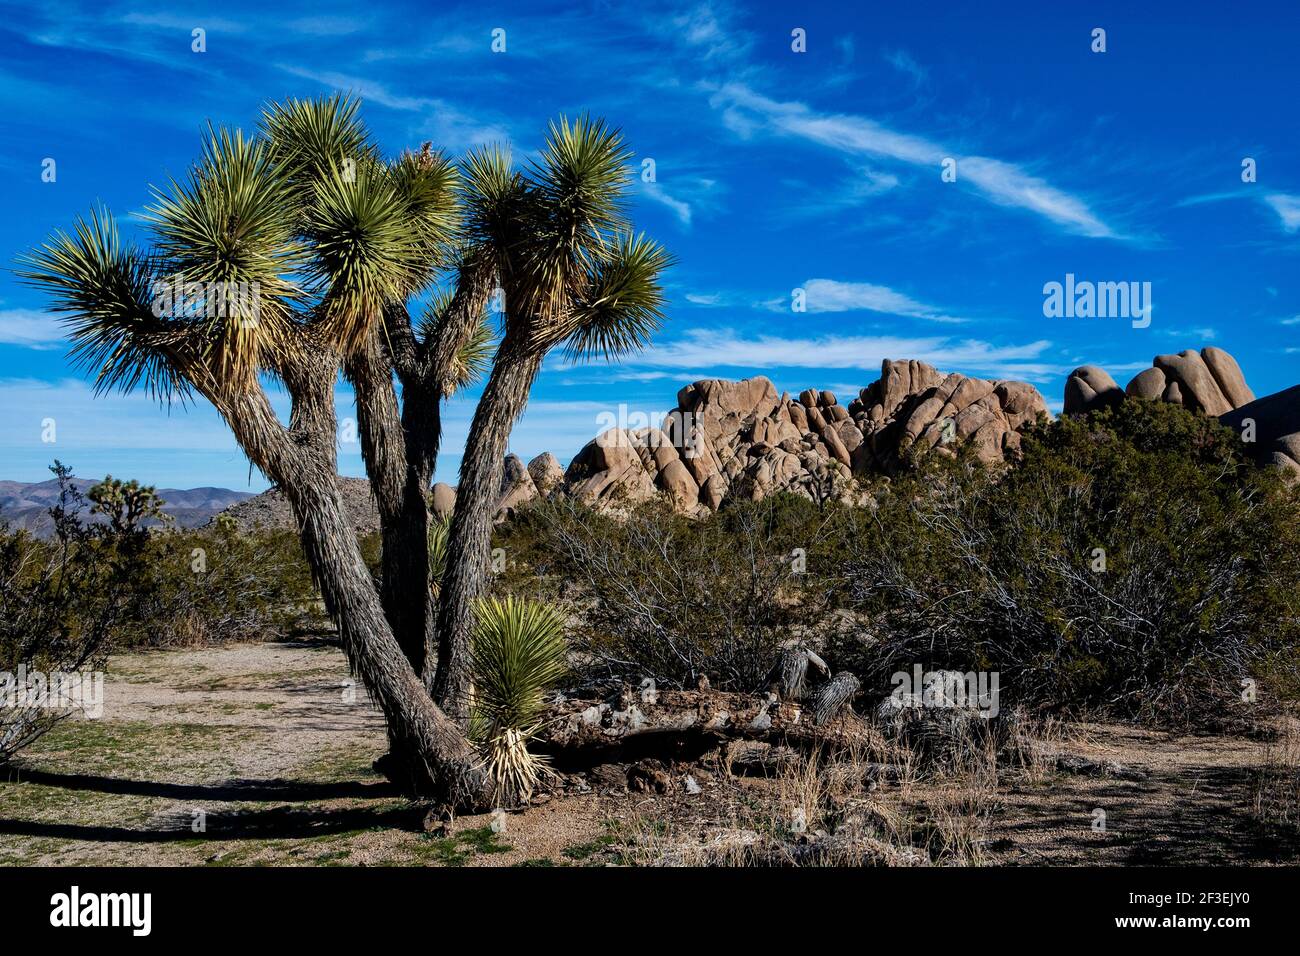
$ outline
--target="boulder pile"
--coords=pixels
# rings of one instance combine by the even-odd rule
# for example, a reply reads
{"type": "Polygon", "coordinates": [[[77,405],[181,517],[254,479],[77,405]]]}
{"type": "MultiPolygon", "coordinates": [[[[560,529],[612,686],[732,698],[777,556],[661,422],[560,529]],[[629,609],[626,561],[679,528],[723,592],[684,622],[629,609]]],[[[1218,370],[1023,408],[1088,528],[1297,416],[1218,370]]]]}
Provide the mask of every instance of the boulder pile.
{"type": "Polygon", "coordinates": [[[1084,366],[1072,372],[1065,386],[1064,414],[1081,414],[1131,398],[1171,402],[1210,415],[1242,434],[1249,447],[1256,448],[1255,459],[1262,464],[1282,467],[1300,478],[1300,385],[1256,400],[1235,358],[1221,348],[1207,347],[1199,351],[1185,350],[1177,354],[1156,356],[1151,367],[1137,374],[1122,391],[1111,376],[1097,366],[1084,366]]]}
{"type": "Polygon", "coordinates": [[[1161,355],[1154,358],[1152,367],[1144,370],[1134,377],[1123,391],[1109,374],[1095,366],[1084,366],[1072,372],[1065,386],[1064,414],[1078,414],[1130,397],[1166,401],[1218,417],[1255,400],[1235,359],[1223,349],[1208,347],[1199,351],[1185,350],[1175,355],[1161,355]]]}
{"type": "MultiPolygon", "coordinates": [[[[762,375],[736,382],[709,378],[680,389],[676,405],[659,427],[609,429],[587,444],[565,470],[553,454],[543,453],[526,464],[514,454],[506,458],[497,511],[499,520],[536,499],[564,494],[604,507],[631,505],[664,494],[682,513],[700,515],[717,510],[727,498],[758,500],[783,491],[816,500],[858,501],[864,494],[852,476],[898,473],[911,453],[932,450],[947,455],[964,446],[987,464],[1002,461],[1015,454],[1025,430],[1050,412],[1034,386],[1018,381],[989,381],[939,370],[918,360],[884,361],[878,378],[845,407],[832,391],[808,389],[793,398],[762,375]]],[[[1103,368],[1085,365],[1072,372],[1065,385],[1064,414],[1076,415],[1134,398],[1172,402],[1216,417],[1254,442],[1259,463],[1284,467],[1300,480],[1300,385],[1256,400],[1235,359],[1220,348],[1158,356],[1123,389],[1103,368]]],[[[292,527],[292,514],[274,489],[227,510],[245,523],[292,527]]],[[[357,530],[372,531],[378,527],[377,512],[364,479],[342,479],[357,530]]],[[[441,482],[433,486],[432,509],[439,516],[451,515],[456,501],[456,488],[441,482]]]]}
{"type": "Polygon", "coordinates": [[[807,389],[794,399],[761,376],[739,381],[703,380],[684,387],[661,428],[609,430],[588,444],[572,461],[561,486],[565,492],[594,503],[638,502],[663,491],[685,513],[717,510],[728,496],[759,500],[782,490],[818,500],[852,500],[858,493],[850,476],[897,471],[909,450],[967,443],[982,461],[1002,460],[1019,446],[1021,432],[1041,416],[1050,416],[1042,396],[1028,383],[974,379],[957,373],[945,374],[919,361],[884,361],[880,378],[845,407],[831,391],[807,389]]]}

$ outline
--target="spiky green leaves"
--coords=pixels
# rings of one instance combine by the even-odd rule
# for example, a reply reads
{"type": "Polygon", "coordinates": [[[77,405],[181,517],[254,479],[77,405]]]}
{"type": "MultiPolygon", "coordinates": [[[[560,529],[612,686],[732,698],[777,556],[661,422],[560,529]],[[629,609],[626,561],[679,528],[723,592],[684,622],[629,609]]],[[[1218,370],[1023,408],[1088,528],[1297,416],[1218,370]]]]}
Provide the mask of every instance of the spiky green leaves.
{"type": "Polygon", "coordinates": [[[582,116],[571,124],[565,116],[550,124],[548,140],[538,162],[534,164],[535,177],[553,215],[558,239],[599,240],[602,234],[618,230],[626,223],[623,200],[628,184],[627,165],[632,156],[619,131],[611,128],[604,121],[582,116]]]}
{"type": "Polygon", "coordinates": [[[660,278],[673,259],[662,246],[643,236],[624,235],[617,238],[608,257],[598,262],[591,271],[582,296],[575,304],[572,315],[573,330],[565,344],[565,357],[571,361],[598,359],[612,360],[647,347],[652,334],[660,328],[663,318],[664,294],[660,278]]]}
{"type": "Polygon", "coordinates": [[[546,147],[530,172],[535,211],[526,242],[512,258],[509,315],[530,322],[529,337],[536,347],[548,348],[567,321],[572,298],[583,294],[591,270],[607,257],[612,236],[629,228],[623,201],[628,177],[627,163],[631,156],[618,131],[610,129],[604,122],[582,117],[572,124],[564,117],[551,125],[546,147]]]}
{"type": "Polygon", "coordinates": [[[484,748],[488,771],[496,786],[498,799],[507,804],[528,798],[544,765],[526,750],[526,742],[538,731],[546,709],[544,694],[563,677],[567,669],[563,614],[549,604],[508,596],[500,599],[486,598],[478,602],[471,644],[471,667],[473,683],[471,734],[484,748]]]}
{"type": "Polygon", "coordinates": [[[314,200],[307,214],[305,233],[313,252],[308,272],[311,287],[323,297],[318,312],[332,338],[348,348],[363,340],[385,305],[402,302],[422,272],[422,244],[416,231],[408,227],[406,203],[385,177],[363,169],[350,176],[337,169],[316,184],[314,200]]]}
{"type": "Polygon", "coordinates": [[[508,595],[502,598],[485,598],[478,603],[471,649],[475,691],[474,713],[494,728],[508,727],[527,732],[534,731],[545,710],[544,693],[566,674],[565,618],[559,610],[549,604],[508,595]]]}
{"type": "Polygon", "coordinates": [[[406,153],[391,166],[372,163],[321,170],[305,213],[303,231],[312,253],[308,274],[313,289],[321,296],[320,316],[327,335],[347,351],[365,339],[386,306],[401,303],[432,281],[459,224],[459,213],[454,204],[457,171],[442,155],[426,148],[418,153],[406,153]]]}
{"type": "Polygon", "coordinates": [[[355,169],[378,160],[378,152],[359,116],[360,101],[348,95],[335,94],[327,98],[312,100],[291,99],[269,104],[263,111],[261,130],[270,147],[274,161],[295,186],[298,197],[305,204],[309,198],[307,191],[311,185],[338,170],[355,169]]]}
{"type": "Polygon", "coordinates": [[[294,305],[304,294],[290,276],[303,265],[305,250],[295,236],[293,225],[294,196],[285,170],[275,164],[266,141],[245,138],[242,132],[210,128],[201,159],[184,182],[172,181],[169,191],[155,190],[155,199],[144,219],[155,227],[160,273],[154,278],[163,286],[154,292],[154,310],[160,317],[194,321],[204,331],[214,367],[237,376],[254,374],[274,352],[288,345],[294,305]]]}
{"type": "Polygon", "coordinates": [[[409,226],[416,232],[415,240],[423,244],[423,256],[429,277],[434,268],[446,263],[448,246],[455,238],[462,217],[455,198],[459,184],[459,172],[455,165],[440,152],[433,150],[431,143],[425,143],[419,151],[403,153],[389,168],[388,172],[391,183],[406,208],[409,226]]]}
{"type": "Polygon", "coordinates": [[[663,318],[664,297],[660,279],[672,259],[659,245],[641,236],[633,236],[624,201],[628,182],[627,165],[631,155],[618,131],[586,116],[571,122],[564,118],[551,124],[546,147],[524,176],[511,170],[509,156],[498,149],[472,153],[464,163],[465,204],[469,212],[470,238],[478,248],[492,250],[505,296],[506,338],[512,348],[543,352],[565,341],[569,358],[615,358],[645,346],[663,318]]]}
{"type": "Polygon", "coordinates": [[[570,357],[614,357],[643,346],[663,316],[659,277],[670,261],[659,246],[633,234],[623,206],[629,154],[618,131],[587,117],[553,123],[546,147],[526,171],[515,170],[508,152],[493,147],[474,151],[457,167],[428,145],[385,163],[360,120],[357,100],[335,96],[317,101],[291,100],[267,107],[258,137],[210,127],[200,159],[186,176],[157,191],[146,219],[156,235],[149,255],[121,247],[111,222],[99,213],[28,257],[26,277],[55,293],[56,308],[71,314],[75,355],[97,369],[100,386],[132,388],[142,383],[163,396],[203,380],[242,387],[294,349],[331,347],[347,352],[365,342],[388,310],[401,306],[451,272],[457,285],[455,322],[442,327],[438,310],[421,328],[440,368],[427,371],[448,391],[463,388],[484,372],[493,343],[480,306],[498,283],[504,291],[504,334],[512,350],[539,354],[567,340],[570,357]]]}
{"type": "Polygon", "coordinates": [[[492,353],[496,345],[493,326],[485,314],[474,327],[469,336],[461,343],[446,377],[447,386],[446,393],[448,397],[471,386],[482,378],[488,370],[492,353]]]}
{"type": "Polygon", "coordinates": [[[150,263],[137,249],[123,245],[113,220],[104,208],[77,222],[71,234],[60,231],[39,249],[19,258],[19,277],[50,294],[54,311],[66,314],[72,345],[72,361],[96,372],[95,389],[129,391],[141,385],[158,399],[185,393],[186,385],[171,357],[177,342],[151,308],[153,273],[150,263]]]}
{"type": "Polygon", "coordinates": [[[445,573],[447,565],[451,515],[436,515],[430,518],[427,532],[430,578],[432,592],[437,596],[441,587],[441,581],[445,573]]]}

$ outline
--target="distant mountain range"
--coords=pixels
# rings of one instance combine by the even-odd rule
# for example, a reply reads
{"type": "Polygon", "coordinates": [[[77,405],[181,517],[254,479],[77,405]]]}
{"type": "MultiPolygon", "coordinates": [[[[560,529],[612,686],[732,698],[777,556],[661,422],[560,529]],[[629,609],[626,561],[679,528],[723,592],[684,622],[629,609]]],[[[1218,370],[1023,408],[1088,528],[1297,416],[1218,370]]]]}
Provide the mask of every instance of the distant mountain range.
{"type": "MultiPolygon", "coordinates": [[[[58,502],[59,488],[57,480],[51,479],[43,482],[31,483],[0,480],[0,520],[6,521],[14,528],[26,528],[39,535],[48,533],[52,525],[47,511],[58,502]]],[[[179,527],[190,528],[204,525],[216,514],[233,505],[252,497],[251,493],[212,487],[190,489],[158,489],[157,493],[164,501],[163,511],[172,516],[179,527]]],[[[73,478],[72,482],[83,495],[97,481],[73,478]]],[[[102,521],[100,517],[87,514],[87,519],[93,522],[102,521]]]]}

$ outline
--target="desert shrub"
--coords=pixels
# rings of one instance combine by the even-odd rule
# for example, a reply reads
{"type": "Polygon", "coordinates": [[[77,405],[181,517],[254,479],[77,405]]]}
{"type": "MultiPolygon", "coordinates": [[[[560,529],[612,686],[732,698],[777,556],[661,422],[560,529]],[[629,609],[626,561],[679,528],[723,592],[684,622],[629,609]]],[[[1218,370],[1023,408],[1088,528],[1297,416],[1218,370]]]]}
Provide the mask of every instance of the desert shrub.
{"type": "Polygon", "coordinates": [[[119,626],[114,643],[118,648],[202,645],[274,638],[329,628],[297,535],[289,531],[240,532],[231,522],[218,522],[201,530],[154,533],[141,550],[143,585],[135,596],[136,612],[119,626]]]}
{"type": "Polygon", "coordinates": [[[662,687],[694,686],[702,675],[721,687],[747,690],[757,688],[774,663],[779,647],[813,622],[824,609],[824,588],[818,579],[831,565],[829,556],[841,545],[845,509],[835,504],[823,509],[805,499],[782,495],[760,502],[737,502],[709,517],[694,519],[675,514],[663,501],[650,501],[621,516],[602,514],[572,500],[555,500],[524,511],[501,542],[512,561],[503,583],[518,590],[554,588],[576,609],[580,624],[572,629],[571,644],[587,677],[623,680],[653,677],[662,687]]]}
{"type": "Polygon", "coordinates": [[[93,686],[85,683],[93,672],[102,672],[109,642],[119,627],[136,613],[135,599],[148,585],[142,580],[140,555],[148,542],[148,533],[138,529],[86,525],[80,518],[86,503],[71,481],[71,471],[57,461],[51,469],[60,483],[60,500],[49,512],[53,522],[53,536],[43,540],[0,523],[0,765],[41,736],[59,720],[95,701],[93,686]],[[76,681],[58,691],[55,681],[76,681]],[[84,695],[78,685],[92,689],[84,695]]]}
{"type": "Polygon", "coordinates": [[[857,663],[882,688],[890,673],[920,663],[934,669],[999,670],[1003,700],[1096,713],[1196,723],[1226,721],[1243,710],[1243,686],[1295,651],[1300,633],[1300,503],[1274,473],[1259,471],[1248,461],[1234,433],[1206,417],[1166,403],[1127,401],[1113,409],[1040,426],[1028,436],[1016,465],[996,476],[969,462],[933,459],[882,494],[844,578],[851,601],[875,621],[876,637],[857,663]]]}

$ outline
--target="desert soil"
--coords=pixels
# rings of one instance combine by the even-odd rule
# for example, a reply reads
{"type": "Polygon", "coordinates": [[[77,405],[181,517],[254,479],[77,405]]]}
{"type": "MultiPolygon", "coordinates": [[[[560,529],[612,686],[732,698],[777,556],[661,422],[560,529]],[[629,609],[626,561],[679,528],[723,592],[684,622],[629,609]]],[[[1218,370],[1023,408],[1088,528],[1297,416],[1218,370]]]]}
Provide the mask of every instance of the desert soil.
{"type": "MultiPolygon", "coordinates": [[[[627,793],[592,774],[588,793],[570,788],[525,811],[504,816],[505,832],[493,832],[489,815],[456,818],[447,837],[424,833],[422,808],[405,800],[369,768],[387,747],[382,720],[361,691],[353,691],[341,651],[327,644],[272,643],[119,655],[110,662],[103,717],[65,721],[21,756],[0,786],[0,865],[586,865],[616,862],[629,842],[707,840],[712,832],[736,826],[774,793],[771,781],[733,778],[714,765],[688,768],[703,792],[627,793]]],[[[1236,737],[1177,737],[1123,726],[1087,725],[1068,729],[1069,752],[1126,766],[1137,779],[1052,772],[1007,779],[988,806],[981,844],[983,861],[991,864],[1300,863],[1295,827],[1261,824],[1256,804],[1267,744],[1236,737]]]]}

